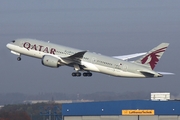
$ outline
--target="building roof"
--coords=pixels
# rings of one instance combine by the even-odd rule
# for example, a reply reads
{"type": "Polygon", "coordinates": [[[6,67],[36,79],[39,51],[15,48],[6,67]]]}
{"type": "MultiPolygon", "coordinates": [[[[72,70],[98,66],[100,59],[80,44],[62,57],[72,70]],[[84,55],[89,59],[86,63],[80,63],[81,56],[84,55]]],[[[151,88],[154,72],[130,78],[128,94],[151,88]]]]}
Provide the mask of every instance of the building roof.
{"type": "Polygon", "coordinates": [[[62,107],[62,115],[65,116],[89,116],[106,115],[122,115],[122,110],[154,110],[154,114],[157,115],[180,115],[180,101],[160,101],[142,100],[124,100],[120,101],[113,101],[95,102],[79,103],[75,103],[63,104],[62,107]]]}

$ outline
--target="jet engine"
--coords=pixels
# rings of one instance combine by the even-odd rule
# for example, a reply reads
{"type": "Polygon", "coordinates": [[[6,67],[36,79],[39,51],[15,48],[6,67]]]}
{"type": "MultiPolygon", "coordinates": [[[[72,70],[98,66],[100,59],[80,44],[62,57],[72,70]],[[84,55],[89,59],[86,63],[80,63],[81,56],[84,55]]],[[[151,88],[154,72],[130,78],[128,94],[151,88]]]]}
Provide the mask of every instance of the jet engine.
{"type": "Polygon", "coordinates": [[[42,64],[45,66],[56,68],[57,68],[61,65],[61,61],[57,58],[49,55],[44,55],[42,59],[42,64]]]}

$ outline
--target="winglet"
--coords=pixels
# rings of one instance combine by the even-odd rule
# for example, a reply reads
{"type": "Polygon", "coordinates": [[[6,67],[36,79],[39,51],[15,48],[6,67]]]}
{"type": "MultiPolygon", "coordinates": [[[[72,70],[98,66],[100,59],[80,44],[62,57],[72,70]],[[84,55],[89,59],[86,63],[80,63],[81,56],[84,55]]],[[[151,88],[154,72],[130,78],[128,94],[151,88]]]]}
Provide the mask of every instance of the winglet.
{"type": "Polygon", "coordinates": [[[161,43],[161,44],[154,48],[148,52],[147,53],[146,55],[134,62],[141,64],[142,64],[148,67],[153,70],[154,69],[156,65],[159,61],[165,51],[169,45],[169,43],[161,43]]]}

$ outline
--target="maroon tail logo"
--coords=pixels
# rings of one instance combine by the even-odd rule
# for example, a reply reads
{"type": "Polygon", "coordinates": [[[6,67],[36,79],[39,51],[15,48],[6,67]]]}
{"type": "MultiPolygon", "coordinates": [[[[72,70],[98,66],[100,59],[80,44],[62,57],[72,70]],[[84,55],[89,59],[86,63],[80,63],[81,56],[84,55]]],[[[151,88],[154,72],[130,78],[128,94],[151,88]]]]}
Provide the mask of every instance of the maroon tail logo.
{"type": "Polygon", "coordinates": [[[162,48],[153,52],[149,54],[141,60],[142,65],[143,64],[145,64],[149,63],[152,69],[153,70],[158,62],[160,58],[159,59],[160,55],[157,54],[163,52],[164,52],[167,47],[163,47],[165,48],[162,48]]]}

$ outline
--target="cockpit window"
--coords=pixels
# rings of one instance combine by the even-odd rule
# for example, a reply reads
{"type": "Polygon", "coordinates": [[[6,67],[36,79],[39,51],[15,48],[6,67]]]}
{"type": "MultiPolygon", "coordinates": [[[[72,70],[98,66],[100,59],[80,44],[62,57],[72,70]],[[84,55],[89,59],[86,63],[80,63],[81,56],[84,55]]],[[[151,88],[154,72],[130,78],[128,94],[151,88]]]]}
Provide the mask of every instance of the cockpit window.
{"type": "Polygon", "coordinates": [[[16,40],[11,41],[14,43],[15,41],[16,40]]]}

